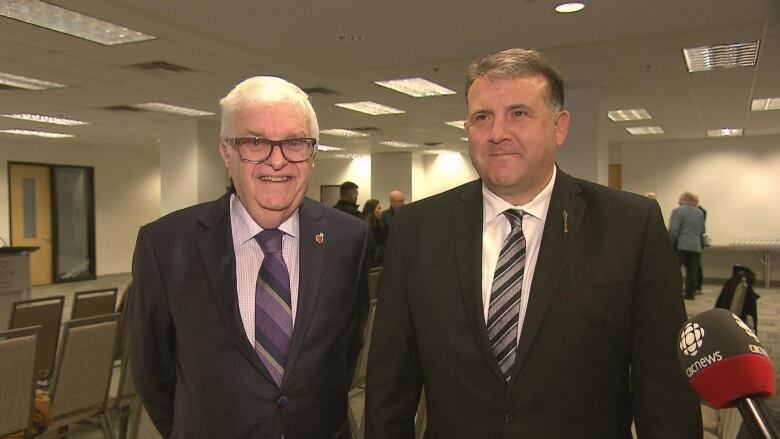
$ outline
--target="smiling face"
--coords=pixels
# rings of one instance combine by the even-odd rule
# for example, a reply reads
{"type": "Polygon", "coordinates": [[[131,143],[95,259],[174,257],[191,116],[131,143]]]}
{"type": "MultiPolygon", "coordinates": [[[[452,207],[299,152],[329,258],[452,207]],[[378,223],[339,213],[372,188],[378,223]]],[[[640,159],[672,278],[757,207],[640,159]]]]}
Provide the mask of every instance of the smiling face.
{"type": "MultiPolygon", "coordinates": [[[[292,215],[302,202],[307,190],[313,166],[314,157],[308,161],[297,163],[290,163],[284,158],[279,147],[274,147],[268,159],[259,164],[250,164],[242,162],[238,150],[223,141],[220,145],[221,155],[228,169],[239,199],[252,218],[264,229],[275,228],[292,215]]],[[[275,140],[309,136],[307,119],[303,110],[288,101],[262,105],[256,104],[239,109],[234,112],[225,132],[228,137],[260,137],[275,140]]]]}
{"type": "Polygon", "coordinates": [[[465,124],[469,139],[469,150],[473,165],[489,190],[513,205],[521,205],[533,199],[546,185],[552,176],[556,151],[565,139],[569,124],[569,114],[565,111],[553,112],[549,105],[547,83],[543,76],[534,74],[505,78],[489,79],[479,76],[468,91],[468,119],[465,124]]]}

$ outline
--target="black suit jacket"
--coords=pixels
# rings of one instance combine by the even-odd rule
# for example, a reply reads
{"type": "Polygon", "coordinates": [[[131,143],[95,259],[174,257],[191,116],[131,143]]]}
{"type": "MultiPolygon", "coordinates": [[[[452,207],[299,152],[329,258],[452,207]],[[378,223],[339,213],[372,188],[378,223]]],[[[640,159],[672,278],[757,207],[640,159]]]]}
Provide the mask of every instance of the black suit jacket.
{"type": "Polygon", "coordinates": [[[361,328],[367,307],[367,287],[369,230],[365,223],[307,198],[299,209],[300,230],[298,306],[289,357],[281,388],[277,387],[247,339],[237,304],[236,270],[229,209],[229,194],[215,201],[199,205],[170,214],[140,229],[133,261],[133,297],[131,301],[131,347],[133,371],[138,392],[152,419],[163,435],[179,438],[278,438],[283,432],[285,439],[347,437],[350,431],[345,426],[348,389],[361,343],[361,328]],[[323,243],[317,243],[314,236],[323,233],[323,243]]]}
{"type": "Polygon", "coordinates": [[[480,179],[405,207],[397,213],[389,242],[369,357],[367,384],[367,438],[411,438],[421,385],[425,386],[428,415],[427,438],[631,438],[630,423],[635,417],[639,438],[702,438],[698,399],[689,387],[676,357],[677,334],[686,317],[680,292],[681,277],[657,204],[638,196],[611,190],[567,175],[559,170],[552,194],[511,381],[506,383],[489,343],[484,320],[481,287],[481,262],[483,205],[480,179]]]}

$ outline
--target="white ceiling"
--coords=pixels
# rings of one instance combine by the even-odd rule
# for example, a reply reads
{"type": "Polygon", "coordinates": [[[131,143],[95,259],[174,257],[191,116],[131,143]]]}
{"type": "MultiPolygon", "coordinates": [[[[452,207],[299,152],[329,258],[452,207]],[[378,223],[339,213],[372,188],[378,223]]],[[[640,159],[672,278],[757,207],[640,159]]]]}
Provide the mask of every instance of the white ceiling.
{"type": "Polygon", "coordinates": [[[105,107],[154,101],[218,112],[218,100],[239,81],[258,74],[280,75],[304,88],[325,87],[337,95],[311,95],[322,128],[376,128],[370,137],[350,140],[322,135],[321,142],[361,153],[397,150],[378,143],[387,139],[418,143],[443,143],[436,149],[466,150],[465,131],[445,125],[445,121],[464,119],[465,109],[463,91],[465,66],[476,57],[510,47],[538,48],[561,72],[569,88],[600,87],[603,91],[605,114],[607,109],[646,108],[653,116],[652,121],[609,122],[609,142],[616,143],[633,141],[704,138],[706,129],[744,128],[746,136],[780,134],[780,111],[749,112],[752,98],[780,97],[780,1],[768,0],[585,0],[588,5],[581,13],[564,15],[553,12],[554,2],[543,0],[442,1],[418,0],[409,2],[362,0],[303,1],[221,0],[58,0],[51,3],[159,37],[155,40],[108,47],[0,16],[0,71],[67,84],[68,88],[38,91],[0,89],[0,113],[29,112],[89,121],[91,126],[62,127],[0,118],[0,128],[22,128],[72,133],[74,139],[33,139],[0,133],[0,143],[38,142],[113,147],[156,147],[161,129],[182,117],[146,111],[108,111],[105,107]],[[682,47],[761,40],[757,66],[689,74],[685,66],[682,47]],[[416,99],[378,86],[372,81],[421,76],[457,91],[457,95],[416,99]],[[335,107],[334,102],[370,100],[406,110],[404,115],[371,116],[335,107]],[[188,68],[191,72],[141,71],[127,66],[159,60],[188,68]],[[663,126],[665,135],[631,136],[623,128],[647,124],[663,126]]]}

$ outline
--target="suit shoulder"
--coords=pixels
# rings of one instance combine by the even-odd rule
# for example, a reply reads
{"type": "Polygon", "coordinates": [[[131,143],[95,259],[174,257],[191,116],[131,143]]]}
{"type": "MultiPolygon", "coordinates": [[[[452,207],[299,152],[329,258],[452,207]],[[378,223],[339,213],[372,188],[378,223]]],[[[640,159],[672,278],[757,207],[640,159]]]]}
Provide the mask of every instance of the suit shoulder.
{"type": "Polygon", "coordinates": [[[443,192],[406,205],[398,211],[425,213],[426,214],[437,211],[442,211],[447,212],[447,210],[457,206],[459,201],[467,197],[477,196],[481,199],[481,180],[474,180],[443,192]]]}
{"type": "Polygon", "coordinates": [[[652,208],[658,204],[655,201],[641,195],[629,192],[614,189],[592,182],[572,177],[575,182],[579,185],[583,196],[586,200],[596,203],[603,203],[609,208],[614,208],[618,209],[622,208],[637,209],[644,211],[652,208]]]}
{"type": "Polygon", "coordinates": [[[225,195],[219,199],[190,206],[167,214],[150,223],[143,226],[140,228],[154,234],[169,234],[193,229],[198,222],[199,219],[222,214],[229,215],[229,195],[225,195]]]}
{"type": "Polygon", "coordinates": [[[364,229],[368,230],[368,225],[366,221],[315,200],[309,198],[305,198],[302,204],[301,208],[309,212],[312,216],[322,218],[326,223],[340,228],[360,230],[364,229]]]}

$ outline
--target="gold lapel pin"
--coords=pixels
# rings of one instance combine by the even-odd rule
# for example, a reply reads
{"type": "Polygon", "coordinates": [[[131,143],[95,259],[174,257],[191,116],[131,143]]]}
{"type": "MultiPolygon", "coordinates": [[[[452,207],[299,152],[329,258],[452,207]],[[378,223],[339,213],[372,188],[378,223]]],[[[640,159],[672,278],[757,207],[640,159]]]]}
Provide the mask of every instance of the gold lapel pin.
{"type": "Polygon", "coordinates": [[[315,235],[315,240],[317,244],[323,244],[324,242],[324,233],[319,233],[315,235]]]}
{"type": "Polygon", "coordinates": [[[567,210],[564,209],[562,212],[563,226],[563,233],[566,234],[568,233],[568,214],[567,210]]]}

